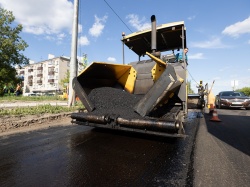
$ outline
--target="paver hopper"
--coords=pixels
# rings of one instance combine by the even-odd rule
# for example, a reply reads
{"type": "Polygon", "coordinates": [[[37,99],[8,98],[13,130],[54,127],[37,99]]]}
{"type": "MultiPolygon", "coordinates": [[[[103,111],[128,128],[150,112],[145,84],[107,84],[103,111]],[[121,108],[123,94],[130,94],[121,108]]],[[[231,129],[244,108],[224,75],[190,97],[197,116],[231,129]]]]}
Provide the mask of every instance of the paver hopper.
{"type": "Polygon", "coordinates": [[[86,112],[73,113],[71,116],[73,122],[82,125],[86,125],[95,127],[129,131],[159,135],[174,137],[181,137],[185,136],[184,126],[185,118],[187,114],[186,62],[175,62],[174,50],[183,49],[186,45],[186,37],[185,39],[186,30],[183,22],[177,22],[156,26],[156,20],[154,14],[151,18],[152,27],[150,29],[130,34],[122,38],[123,43],[139,56],[139,60],[131,63],[126,65],[122,64],[113,64],[102,62],[93,62],[86,68],[73,81],[73,88],[86,109],[86,112]],[[149,56],[148,60],[140,60],[143,55],[149,56]],[[162,55],[160,54],[166,51],[170,51],[170,54],[162,55]]]}

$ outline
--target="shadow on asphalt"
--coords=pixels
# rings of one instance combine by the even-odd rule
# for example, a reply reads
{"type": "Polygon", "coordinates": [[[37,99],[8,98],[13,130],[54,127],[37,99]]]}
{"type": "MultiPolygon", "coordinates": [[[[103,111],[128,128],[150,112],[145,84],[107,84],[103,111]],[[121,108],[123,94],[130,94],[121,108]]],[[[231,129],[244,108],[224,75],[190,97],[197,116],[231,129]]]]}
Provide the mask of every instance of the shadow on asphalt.
{"type": "Polygon", "coordinates": [[[221,121],[222,122],[212,121],[209,120],[213,117],[211,115],[207,114],[204,115],[206,122],[206,124],[208,132],[222,141],[233,147],[238,150],[250,156],[250,135],[249,137],[250,129],[250,123],[249,125],[250,120],[250,116],[244,116],[230,115],[230,117],[227,115],[218,115],[218,117],[221,121]]]}

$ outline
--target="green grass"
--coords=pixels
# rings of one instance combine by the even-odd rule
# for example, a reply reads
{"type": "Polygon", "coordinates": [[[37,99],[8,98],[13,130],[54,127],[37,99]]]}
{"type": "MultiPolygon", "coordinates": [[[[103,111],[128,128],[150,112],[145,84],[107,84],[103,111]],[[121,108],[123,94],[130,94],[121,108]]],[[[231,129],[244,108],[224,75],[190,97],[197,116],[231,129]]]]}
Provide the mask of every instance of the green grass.
{"type": "MultiPolygon", "coordinates": [[[[53,106],[49,104],[42,105],[38,105],[33,107],[28,106],[28,107],[5,108],[0,108],[0,118],[1,116],[12,115],[18,116],[27,115],[48,114],[54,114],[64,112],[71,112],[75,111],[79,109],[83,109],[84,108],[83,104],[79,101],[77,101],[75,106],[70,107],[66,106],[58,106],[60,105],[53,106]]],[[[22,96],[3,96],[5,97],[0,97],[0,102],[5,102],[24,101],[22,102],[29,101],[54,101],[63,100],[56,96],[26,96],[28,97],[22,96]]]]}
{"type": "Polygon", "coordinates": [[[8,96],[4,95],[6,96],[0,97],[0,101],[45,101],[50,100],[48,101],[55,100],[64,100],[62,99],[57,96],[20,96],[10,95],[11,96],[6,95],[8,96]]]}
{"type": "Polygon", "coordinates": [[[46,114],[55,114],[63,112],[72,112],[84,107],[80,106],[67,107],[63,106],[53,106],[49,104],[45,104],[47,105],[38,105],[34,107],[18,107],[9,109],[5,109],[1,108],[0,111],[0,116],[12,115],[17,116],[29,115],[46,114]]]}

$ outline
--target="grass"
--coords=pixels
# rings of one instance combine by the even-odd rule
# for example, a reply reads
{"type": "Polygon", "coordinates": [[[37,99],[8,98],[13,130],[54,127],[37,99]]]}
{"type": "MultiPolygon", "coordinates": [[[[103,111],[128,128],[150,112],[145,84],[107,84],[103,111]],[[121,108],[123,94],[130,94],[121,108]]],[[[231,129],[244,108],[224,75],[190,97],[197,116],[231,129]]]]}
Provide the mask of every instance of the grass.
{"type": "Polygon", "coordinates": [[[47,101],[56,100],[63,100],[63,99],[57,96],[17,96],[13,95],[7,96],[9,95],[1,97],[0,96],[0,101],[45,101],[49,100],[47,101]]]}
{"type": "MultiPolygon", "coordinates": [[[[27,106],[29,107],[4,108],[0,108],[0,117],[3,116],[12,115],[17,116],[28,115],[47,114],[54,114],[64,112],[72,112],[85,107],[80,102],[76,102],[76,105],[71,107],[63,106],[58,106],[60,105],[53,106],[49,104],[42,105],[38,105],[33,107],[27,106]]],[[[0,97],[0,102],[8,102],[21,101],[25,102],[26,101],[54,101],[63,100],[56,96],[27,96],[29,97],[21,96],[3,96],[5,97],[0,97]]]]}

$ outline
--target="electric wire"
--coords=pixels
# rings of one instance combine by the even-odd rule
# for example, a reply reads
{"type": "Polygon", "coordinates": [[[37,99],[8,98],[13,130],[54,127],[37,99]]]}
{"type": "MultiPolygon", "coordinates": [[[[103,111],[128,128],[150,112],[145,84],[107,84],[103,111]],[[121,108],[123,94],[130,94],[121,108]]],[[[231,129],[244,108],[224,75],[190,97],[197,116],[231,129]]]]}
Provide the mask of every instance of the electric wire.
{"type": "Polygon", "coordinates": [[[199,85],[195,79],[193,77],[189,71],[187,70],[188,73],[192,79],[197,85],[198,87],[199,85]]]}
{"type": "Polygon", "coordinates": [[[133,32],[127,25],[120,17],[109,4],[106,0],[103,1],[110,7],[110,8],[120,20],[127,28],[131,33],[133,32]]]}

